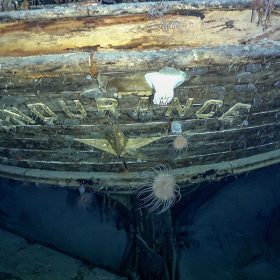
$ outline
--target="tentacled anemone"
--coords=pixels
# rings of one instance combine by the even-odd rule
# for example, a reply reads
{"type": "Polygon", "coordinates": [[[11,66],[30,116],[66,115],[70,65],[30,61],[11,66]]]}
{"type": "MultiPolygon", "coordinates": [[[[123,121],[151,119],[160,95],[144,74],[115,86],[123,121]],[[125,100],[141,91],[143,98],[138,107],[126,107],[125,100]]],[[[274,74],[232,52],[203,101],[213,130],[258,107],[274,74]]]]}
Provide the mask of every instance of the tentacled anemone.
{"type": "Polygon", "coordinates": [[[139,209],[143,208],[147,208],[149,212],[158,211],[158,214],[162,213],[171,208],[173,204],[181,198],[180,189],[176,182],[175,178],[173,175],[169,166],[162,165],[157,167],[153,169],[149,177],[146,181],[141,184],[141,188],[136,197],[141,201],[139,209]]]}

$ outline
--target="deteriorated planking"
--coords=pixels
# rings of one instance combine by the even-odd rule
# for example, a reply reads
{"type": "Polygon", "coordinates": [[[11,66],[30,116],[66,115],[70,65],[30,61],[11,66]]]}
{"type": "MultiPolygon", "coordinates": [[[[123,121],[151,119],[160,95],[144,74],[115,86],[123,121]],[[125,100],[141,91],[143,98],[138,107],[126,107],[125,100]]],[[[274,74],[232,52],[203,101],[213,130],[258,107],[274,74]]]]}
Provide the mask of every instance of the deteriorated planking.
{"type": "Polygon", "coordinates": [[[73,19],[39,20],[41,21],[0,22],[0,56],[16,56],[37,55],[63,53],[71,51],[90,50],[111,50],[126,49],[131,50],[160,49],[165,49],[184,46],[193,47],[228,45],[238,45],[264,33],[266,38],[270,39],[279,40],[279,35],[280,17],[276,15],[271,15],[268,27],[264,31],[262,26],[257,26],[254,22],[250,22],[251,14],[251,10],[235,10],[231,11],[227,10],[219,10],[213,11],[203,10],[197,15],[183,15],[169,14],[153,18],[146,14],[136,15],[127,15],[96,17],[90,17],[73,19]]]}
{"type": "Polygon", "coordinates": [[[280,32],[279,9],[274,10],[265,29],[250,21],[251,13],[249,1],[231,1],[232,6],[229,10],[227,0],[216,6],[209,3],[194,5],[194,1],[162,4],[167,10],[156,9],[153,3],[104,6],[73,6],[60,11],[55,9],[6,13],[0,14],[0,78],[0,175],[9,177],[70,186],[86,185],[99,190],[104,188],[116,191],[137,187],[139,183],[138,177],[146,178],[148,173],[141,173],[160,164],[169,164],[173,169],[178,183],[190,183],[216,179],[272,164],[280,161],[280,62],[280,32]],[[153,105],[154,90],[149,87],[143,75],[167,66],[188,72],[190,79],[175,89],[175,94],[171,103],[165,106],[153,105]],[[173,141],[177,135],[171,131],[172,121],[179,121],[182,126],[182,135],[188,139],[188,148],[179,153],[172,150],[173,141]],[[148,13],[148,7],[154,7],[153,13],[148,13]]]}

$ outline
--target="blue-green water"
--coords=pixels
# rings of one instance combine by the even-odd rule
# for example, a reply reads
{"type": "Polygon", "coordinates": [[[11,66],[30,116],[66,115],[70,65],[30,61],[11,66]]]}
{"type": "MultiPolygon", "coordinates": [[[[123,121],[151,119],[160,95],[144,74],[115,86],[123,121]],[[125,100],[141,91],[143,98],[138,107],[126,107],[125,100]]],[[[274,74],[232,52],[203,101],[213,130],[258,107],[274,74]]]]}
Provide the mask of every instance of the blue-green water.
{"type": "Polygon", "coordinates": [[[167,219],[162,219],[160,224],[154,224],[155,239],[151,242],[141,235],[141,225],[137,225],[133,211],[138,212],[134,208],[134,198],[129,211],[117,200],[87,190],[82,194],[77,190],[71,190],[39,184],[20,182],[2,178],[0,182],[0,265],[0,279],[29,279],[74,279],[168,279],[219,280],[243,279],[248,280],[280,280],[280,165],[275,166],[244,175],[236,179],[232,178],[222,182],[202,185],[190,195],[184,197],[171,208],[173,223],[170,236],[173,247],[172,260],[155,249],[165,243],[168,248],[168,237],[156,233],[161,231],[166,235],[167,219]],[[171,274],[165,273],[166,265],[175,262],[171,274]],[[107,274],[99,268],[110,271],[115,274],[107,274]],[[161,238],[167,238],[162,243],[161,238]]]}

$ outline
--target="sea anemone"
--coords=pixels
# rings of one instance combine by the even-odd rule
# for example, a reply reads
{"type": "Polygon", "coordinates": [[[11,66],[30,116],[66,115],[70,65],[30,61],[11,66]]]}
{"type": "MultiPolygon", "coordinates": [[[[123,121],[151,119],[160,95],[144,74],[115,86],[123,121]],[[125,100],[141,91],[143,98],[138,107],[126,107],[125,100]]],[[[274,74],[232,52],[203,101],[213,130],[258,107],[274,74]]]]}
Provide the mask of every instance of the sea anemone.
{"type": "Polygon", "coordinates": [[[141,190],[137,193],[137,198],[141,201],[139,209],[144,208],[148,208],[148,212],[158,211],[157,215],[158,214],[162,213],[171,208],[173,204],[181,198],[179,185],[178,186],[169,166],[162,165],[153,169],[149,177],[146,181],[141,184],[141,190]]]}
{"type": "Polygon", "coordinates": [[[170,150],[172,156],[177,156],[175,155],[180,154],[186,151],[187,151],[189,143],[187,138],[181,135],[179,135],[175,137],[172,143],[170,150]]]}

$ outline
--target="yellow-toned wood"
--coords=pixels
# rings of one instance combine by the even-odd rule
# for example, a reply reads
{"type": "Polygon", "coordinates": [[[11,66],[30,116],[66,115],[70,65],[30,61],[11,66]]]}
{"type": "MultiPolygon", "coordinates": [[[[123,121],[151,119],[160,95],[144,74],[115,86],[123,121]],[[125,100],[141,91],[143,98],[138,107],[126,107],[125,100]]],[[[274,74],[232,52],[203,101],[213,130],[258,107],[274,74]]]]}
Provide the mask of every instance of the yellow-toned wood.
{"type": "MultiPolygon", "coordinates": [[[[96,17],[89,17],[78,19],[68,19],[33,21],[20,21],[4,23],[0,23],[0,56],[17,56],[61,53],[73,50],[88,50],[133,49],[168,48],[176,46],[186,46],[193,47],[226,45],[235,45],[254,37],[259,36],[266,31],[262,27],[250,22],[251,14],[251,10],[238,11],[219,10],[217,11],[202,11],[204,18],[197,16],[175,15],[166,15],[154,18],[146,14],[96,17]]],[[[279,33],[277,29],[280,25],[280,17],[276,15],[270,17],[268,29],[272,31],[267,35],[273,37],[274,40],[279,40],[279,33]]]]}

